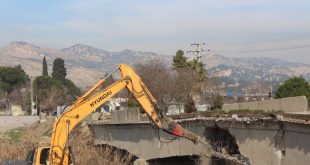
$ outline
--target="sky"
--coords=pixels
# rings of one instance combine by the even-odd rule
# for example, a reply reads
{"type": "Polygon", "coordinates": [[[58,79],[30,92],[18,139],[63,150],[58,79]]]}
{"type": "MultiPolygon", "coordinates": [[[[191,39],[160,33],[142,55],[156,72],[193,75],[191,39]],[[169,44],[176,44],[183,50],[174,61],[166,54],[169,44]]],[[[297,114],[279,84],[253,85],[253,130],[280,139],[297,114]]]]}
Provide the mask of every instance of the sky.
{"type": "Polygon", "coordinates": [[[194,42],[206,42],[204,49],[210,49],[210,53],[218,54],[229,57],[269,57],[280,58],[288,61],[305,63],[310,64],[310,0],[189,0],[81,0],[0,0],[0,46],[4,46],[11,41],[26,41],[42,47],[62,48],[71,46],[77,43],[85,44],[109,51],[119,51],[125,49],[129,49],[155,52],[169,55],[173,55],[179,49],[187,50],[195,49],[189,45],[194,42]]]}

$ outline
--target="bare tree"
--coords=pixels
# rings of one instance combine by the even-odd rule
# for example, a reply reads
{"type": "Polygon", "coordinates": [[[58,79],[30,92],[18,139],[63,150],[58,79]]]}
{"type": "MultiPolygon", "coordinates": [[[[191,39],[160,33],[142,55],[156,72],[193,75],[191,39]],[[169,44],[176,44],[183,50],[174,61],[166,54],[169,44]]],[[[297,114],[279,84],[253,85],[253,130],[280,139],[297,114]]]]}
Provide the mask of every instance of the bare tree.
{"type": "Polygon", "coordinates": [[[151,92],[157,100],[158,103],[161,109],[167,110],[171,103],[180,103],[194,105],[193,99],[192,99],[194,95],[200,95],[202,91],[202,82],[196,80],[197,75],[192,69],[186,68],[179,68],[173,70],[167,66],[164,62],[157,59],[154,59],[147,62],[141,63],[137,63],[134,67],[136,71],[151,92]]]}
{"type": "Polygon", "coordinates": [[[171,69],[166,66],[163,61],[162,61],[155,59],[149,61],[145,63],[139,63],[134,66],[135,69],[138,74],[146,85],[147,87],[154,96],[156,99],[159,105],[163,110],[167,110],[170,104],[174,98],[175,88],[174,77],[171,71],[171,69]]]}
{"type": "Polygon", "coordinates": [[[48,96],[44,101],[43,99],[41,103],[40,101],[40,108],[41,110],[46,112],[51,111],[55,109],[56,109],[57,106],[62,104],[64,103],[64,99],[62,98],[64,98],[63,93],[60,89],[53,87],[52,88],[48,96]]]}

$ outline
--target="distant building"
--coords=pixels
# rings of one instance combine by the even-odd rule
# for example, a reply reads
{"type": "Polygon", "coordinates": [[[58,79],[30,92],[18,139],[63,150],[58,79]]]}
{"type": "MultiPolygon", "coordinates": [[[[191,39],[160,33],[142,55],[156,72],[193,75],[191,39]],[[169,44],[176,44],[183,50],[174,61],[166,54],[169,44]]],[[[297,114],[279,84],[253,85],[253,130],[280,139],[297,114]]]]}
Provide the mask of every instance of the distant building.
{"type": "Polygon", "coordinates": [[[21,105],[16,105],[12,104],[11,106],[11,110],[12,116],[20,116],[25,115],[24,111],[22,109],[21,105]]]}
{"type": "Polygon", "coordinates": [[[124,105],[127,104],[128,100],[128,98],[112,98],[108,100],[100,109],[101,112],[109,112],[117,110],[122,110],[128,106],[125,107],[124,105]]]}
{"type": "Polygon", "coordinates": [[[172,103],[174,104],[170,104],[166,113],[166,115],[175,115],[179,114],[184,113],[184,105],[179,103],[172,103]]]}
{"type": "Polygon", "coordinates": [[[37,108],[36,103],[32,101],[31,112],[32,117],[33,116],[37,116],[38,115],[38,111],[37,108]]]}
{"type": "Polygon", "coordinates": [[[203,104],[201,105],[196,105],[196,107],[197,111],[202,112],[204,112],[211,109],[211,105],[207,104],[203,104]]]}

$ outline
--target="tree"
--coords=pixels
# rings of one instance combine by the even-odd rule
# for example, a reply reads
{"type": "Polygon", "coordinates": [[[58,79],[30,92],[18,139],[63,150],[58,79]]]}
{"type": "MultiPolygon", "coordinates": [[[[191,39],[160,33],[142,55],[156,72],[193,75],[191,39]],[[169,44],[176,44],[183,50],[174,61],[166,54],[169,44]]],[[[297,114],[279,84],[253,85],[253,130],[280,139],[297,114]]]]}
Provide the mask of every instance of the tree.
{"type": "Polygon", "coordinates": [[[145,63],[139,63],[134,66],[135,70],[152,94],[156,99],[160,108],[164,110],[164,111],[168,109],[169,105],[175,96],[176,96],[175,91],[176,87],[175,85],[174,78],[171,72],[171,69],[166,66],[163,61],[158,60],[154,59],[149,61],[145,63]]]}
{"type": "Polygon", "coordinates": [[[194,78],[194,76],[195,76],[193,71],[187,68],[180,68],[175,77],[173,88],[175,89],[175,93],[174,97],[177,102],[185,103],[188,99],[188,97],[193,96],[194,93],[200,93],[200,88],[197,87],[197,83],[194,78]]]}
{"type": "Polygon", "coordinates": [[[175,82],[178,83],[183,86],[183,90],[187,90],[187,94],[185,96],[186,100],[188,99],[187,96],[200,95],[202,99],[204,96],[202,94],[206,85],[207,76],[207,72],[205,68],[204,67],[205,65],[197,58],[187,61],[187,59],[184,55],[184,51],[180,50],[178,50],[173,58],[173,66],[175,70],[176,70],[178,75],[177,76],[178,81],[175,82]],[[185,82],[186,80],[186,83],[182,83],[185,82]]]}
{"type": "Polygon", "coordinates": [[[33,82],[34,97],[35,96],[36,96],[38,101],[39,107],[41,111],[49,111],[54,110],[56,106],[60,105],[64,105],[66,104],[71,105],[72,101],[76,100],[76,96],[80,96],[81,92],[81,90],[77,87],[75,85],[71,80],[65,79],[65,82],[63,83],[56,79],[48,76],[38,76],[33,82]]]}
{"type": "Polygon", "coordinates": [[[67,99],[66,97],[66,102],[70,102],[76,100],[76,96],[80,96],[81,95],[81,91],[71,80],[67,79],[66,79],[64,84],[65,92],[67,99]]]}
{"type": "Polygon", "coordinates": [[[16,87],[18,87],[26,84],[30,80],[28,76],[21,67],[19,64],[18,66],[12,67],[0,67],[0,88],[4,91],[9,93],[16,87]]]}
{"type": "Polygon", "coordinates": [[[197,110],[195,106],[195,103],[192,97],[188,96],[187,99],[186,103],[185,104],[184,109],[185,113],[188,113],[197,112],[197,110]]]}
{"type": "Polygon", "coordinates": [[[205,68],[204,67],[205,65],[200,61],[196,58],[197,59],[194,59],[190,61],[187,62],[188,65],[190,69],[192,69],[194,71],[196,80],[200,82],[201,82],[207,79],[207,72],[205,68]]]}
{"type": "Polygon", "coordinates": [[[187,59],[188,58],[184,57],[184,51],[180,49],[180,50],[177,51],[175,56],[173,56],[173,66],[175,69],[180,68],[185,68],[189,65],[187,63],[187,59]]]}
{"type": "Polygon", "coordinates": [[[43,60],[42,69],[42,75],[44,76],[48,76],[48,71],[47,64],[45,56],[44,56],[43,60]]]}
{"type": "Polygon", "coordinates": [[[49,77],[47,71],[47,66],[45,56],[43,59],[43,68],[42,72],[43,76],[40,76],[35,79],[33,83],[34,92],[35,96],[37,96],[39,104],[39,107],[41,111],[49,111],[54,110],[56,106],[60,105],[71,104],[72,101],[76,100],[76,96],[79,96],[81,93],[80,89],[70,80],[66,78],[66,74],[67,76],[64,60],[60,58],[56,58],[53,62],[53,66],[52,77],[49,77]]]}
{"type": "Polygon", "coordinates": [[[60,58],[56,58],[53,63],[53,68],[52,77],[58,80],[63,83],[65,82],[65,78],[67,74],[66,72],[65,63],[64,65],[64,60],[60,58]]]}
{"type": "Polygon", "coordinates": [[[293,97],[296,96],[306,96],[309,102],[310,100],[310,86],[308,82],[302,77],[292,77],[284,82],[284,83],[280,85],[275,94],[275,98],[293,97]]]}
{"type": "Polygon", "coordinates": [[[219,94],[217,94],[214,99],[213,102],[213,104],[211,108],[212,110],[221,109],[222,109],[223,101],[224,100],[223,96],[222,96],[219,94]]]}
{"type": "Polygon", "coordinates": [[[22,68],[21,65],[17,65],[19,66],[11,67],[0,67],[0,96],[1,98],[5,98],[11,102],[9,103],[21,105],[23,110],[29,111],[31,102],[29,98],[30,92],[29,88],[29,84],[30,80],[28,76],[22,68]]]}
{"type": "Polygon", "coordinates": [[[39,107],[41,111],[50,111],[55,110],[57,106],[63,104],[64,102],[63,98],[64,96],[63,90],[62,89],[55,86],[52,86],[47,97],[39,103],[39,107]]]}
{"type": "Polygon", "coordinates": [[[193,70],[195,74],[195,78],[199,81],[203,81],[206,80],[207,74],[207,72],[205,68],[203,67],[205,66],[198,58],[192,59],[194,60],[187,61],[187,59],[188,58],[184,57],[184,51],[180,49],[180,50],[177,51],[175,56],[173,56],[173,65],[174,69],[177,69],[177,71],[184,71],[184,69],[189,69],[193,70]]]}
{"type": "Polygon", "coordinates": [[[65,102],[64,95],[65,97],[64,89],[61,82],[56,79],[48,76],[39,76],[38,78],[37,76],[33,82],[33,86],[34,96],[38,97],[37,98],[38,104],[41,111],[49,111],[53,110],[54,106],[57,105],[64,104],[65,102]]]}

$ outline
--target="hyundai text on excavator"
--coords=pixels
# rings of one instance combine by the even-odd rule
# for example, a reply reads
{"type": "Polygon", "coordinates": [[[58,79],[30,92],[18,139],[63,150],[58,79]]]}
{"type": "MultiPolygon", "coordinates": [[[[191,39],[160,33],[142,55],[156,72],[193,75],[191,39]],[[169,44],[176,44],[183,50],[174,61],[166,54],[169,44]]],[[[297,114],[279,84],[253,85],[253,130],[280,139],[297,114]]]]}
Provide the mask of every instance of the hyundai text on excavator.
{"type": "Polygon", "coordinates": [[[74,127],[113,96],[125,88],[133,95],[144,111],[154,124],[159,128],[173,135],[186,138],[196,143],[200,142],[200,137],[197,135],[185,129],[174,121],[163,114],[158,108],[156,100],[145,86],[140,77],[136,74],[132,68],[124,64],[120,64],[113,72],[104,79],[99,80],[97,83],[82,96],[76,100],[74,104],[58,118],[54,124],[53,129],[50,146],[38,147],[28,153],[27,159],[27,163],[33,165],[51,164],[52,165],[62,165],[75,164],[71,156],[71,151],[68,142],[69,135],[74,127]],[[121,74],[121,78],[106,88],[96,92],[105,82],[105,80],[117,70],[119,70],[121,74]]]}

